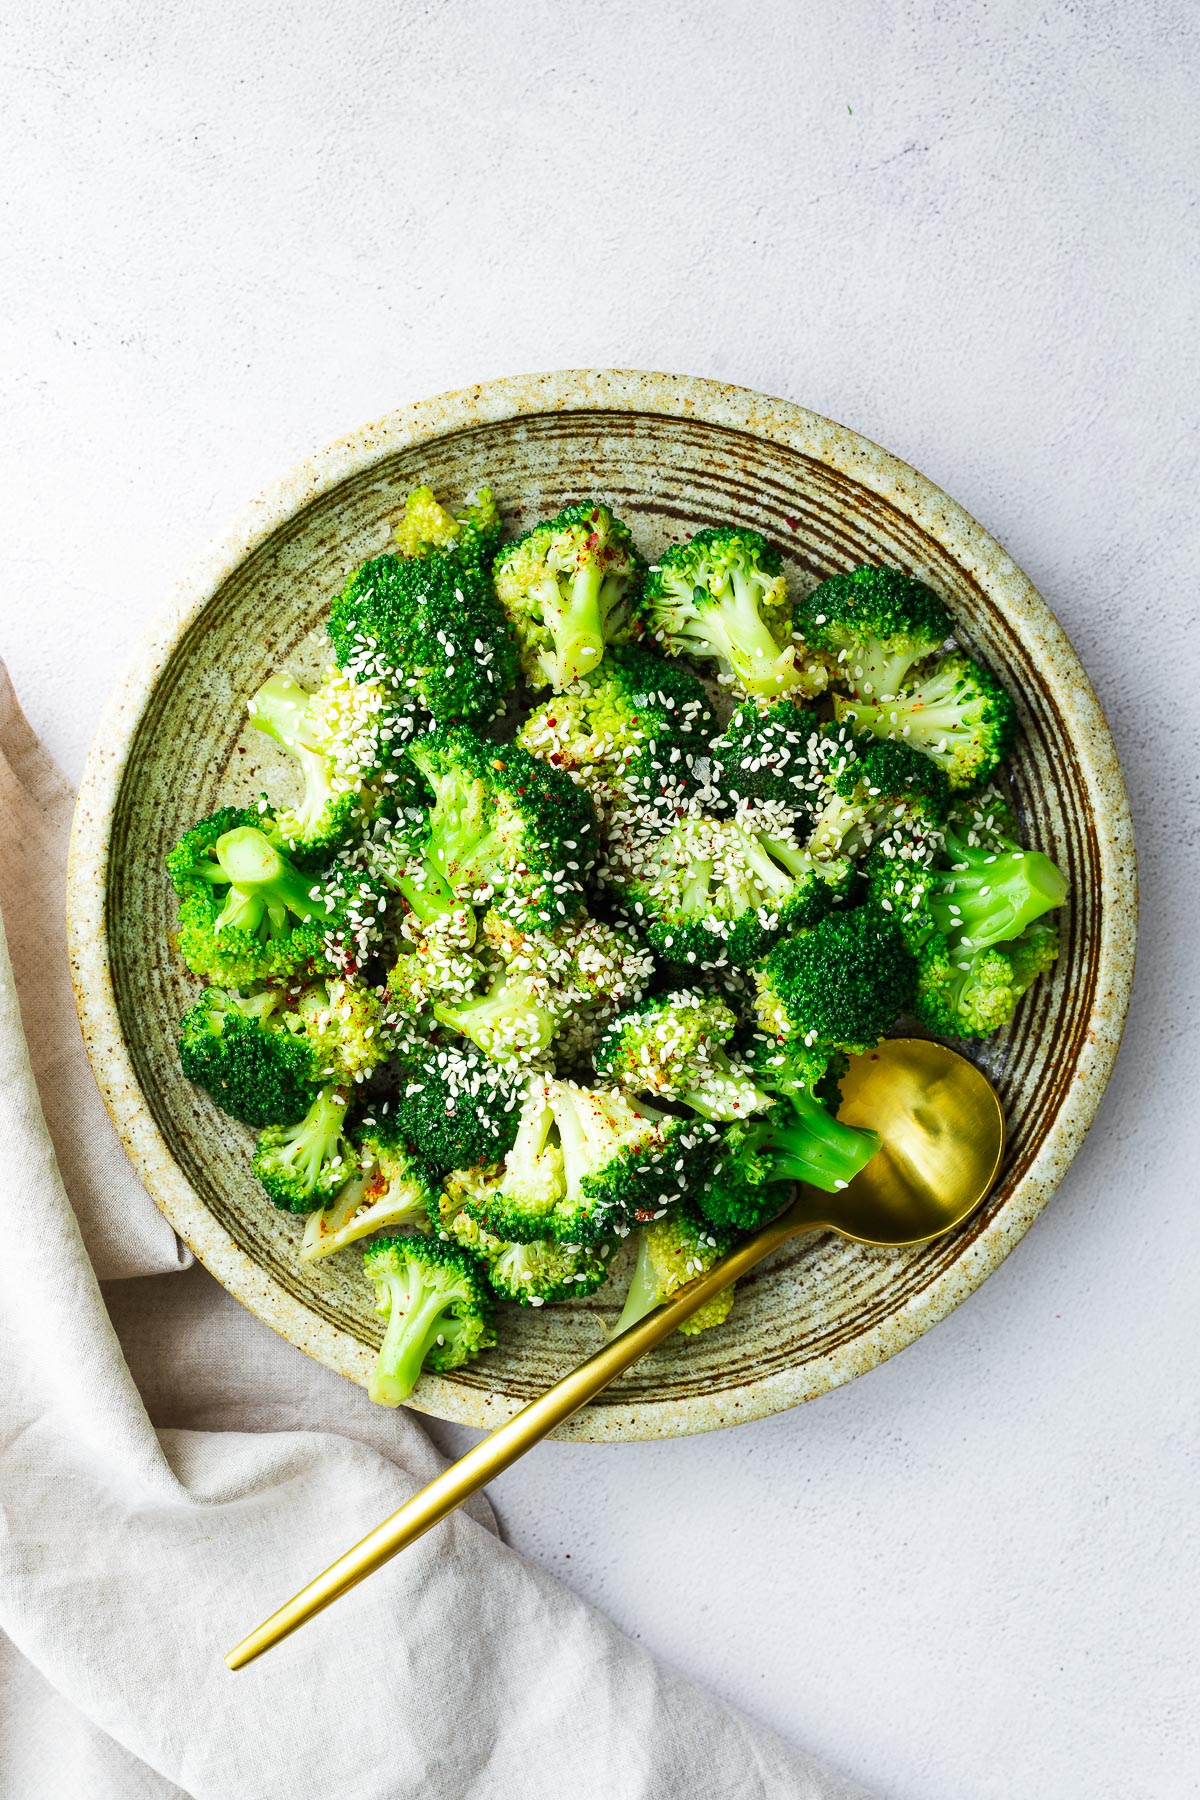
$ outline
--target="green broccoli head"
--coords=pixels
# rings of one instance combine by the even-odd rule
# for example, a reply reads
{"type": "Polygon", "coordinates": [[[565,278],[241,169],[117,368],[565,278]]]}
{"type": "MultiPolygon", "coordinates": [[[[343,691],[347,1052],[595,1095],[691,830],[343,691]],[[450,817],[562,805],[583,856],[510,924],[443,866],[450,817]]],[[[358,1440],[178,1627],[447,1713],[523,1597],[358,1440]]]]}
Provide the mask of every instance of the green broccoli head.
{"type": "Polygon", "coordinates": [[[494,1308],[482,1262],[461,1244],[434,1235],[378,1238],[364,1251],[364,1269],[376,1292],[376,1310],[387,1322],[380,1353],[368,1386],[369,1397],[378,1404],[398,1406],[410,1397],[424,1366],[440,1373],[459,1368],[495,1343],[494,1308]]]}
{"type": "Polygon", "coordinates": [[[406,1140],[393,1117],[365,1117],[349,1133],[357,1164],[326,1207],[309,1213],[300,1251],[302,1260],[319,1260],[380,1230],[398,1231],[405,1228],[427,1232],[436,1217],[440,1190],[437,1178],[406,1140]]]}
{"type": "Polygon", "coordinates": [[[268,1126],[260,1133],[253,1161],[253,1171],[275,1205],[290,1212],[303,1214],[329,1204],[356,1168],[356,1156],[344,1129],[350,1094],[332,1082],[319,1090],[303,1118],[297,1124],[268,1126]]]}
{"type": "Polygon", "coordinates": [[[644,566],[627,527],[602,502],[585,501],[566,508],[554,518],[539,524],[497,553],[493,571],[496,594],[514,630],[525,677],[535,687],[550,685],[559,690],[596,673],[608,644],[627,641],[641,631],[633,607],[644,576],[644,566]]]}
{"type": "Polygon", "coordinates": [[[715,1130],[698,1122],[668,1118],[613,1088],[585,1088],[571,1081],[535,1075],[527,1083],[516,1138],[497,1176],[463,1198],[463,1209],[495,1236],[514,1243],[546,1238],[588,1247],[627,1233],[632,1223],[651,1218],[681,1195],[711,1153],[715,1130]]]}
{"type": "MultiPolygon", "coordinates": [[[[735,1234],[710,1222],[685,1200],[639,1231],[637,1257],[621,1313],[610,1335],[616,1336],[631,1327],[699,1275],[708,1271],[732,1245],[735,1234]]],[[[733,1306],[734,1284],[727,1286],[678,1327],[681,1335],[691,1336],[725,1322],[733,1306]]]]}
{"type": "Polygon", "coordinates": [[[927,862],[940,850],[951,797],[946,776],[935,762],[905,741],[860,739],[841,756],[823,793],[823,803],[813,825],[807,848],[818,858],[857,857],[876,846],[884,856],[904,855],[927,862]]]}
{"type": "Polygon", "coordinates": [[[581,912],[552,932],[524,932],[494,908],[481,921],[473,959],[479,984],[468,992],[435,996],[432,1012],[439,1023],[471,1039],[495,1061],[518,1066],[540,1066],[563,1029],[579,1018],[589,1019],[597,1034],[619,1005],[640,995],[653,972],[653,959],[623,933],[581,912]]]}
{"type": "Polygon", "coordinates": [[[379,996],[370,988],[337,976],[289,992],[281,1018],[285,1028],[300,1035],[312,1047],[318,1079],[346,1084],[359,1083],[386,1058],[386,1046],[382,1030],[379,996]]]}
{"type": "Polygon", "coordinates": [[[613,839],[609,849],[608,881],[656,954],[677,967],[749,966],[782,935],[816,921],[845,894],[853,873],[849,862],[814,858],[797,840],[789,813],[775,802],[741,803],[731,817],[715,819],[693,810],[661,837],[634,824],[613,839]]]}
{"type": "Polygon", "coordinates": [[[969,951],[951,949],[945,937],[935,930],[920,950],[914,1014],[930,1030],[942,1035],[966,1038],[985,1038],[1009,1023],[1023,994],[1037,977],[1052,967],[1059,953],[1059,933],[1054,923],[1038,918],[1016,938],[993,947],[969,951]]]}
{"type": "Polygon", "coordinates": [[[568,778],[515,744],[496,744],[462,728],[443,728],[415,742],[407,753],[435,796],[416,855],[395,884],[423,922],[462,903],[493,904],[525,929],[553,928],[582,908],[585,878],[594,860],[595,812],[587,795],[568,778]]]}
{"type": "Polygon", "coordinates": [[[314,876],[302,873],[281,849],[270,813],[226,806],[185,833],[168,857],[167,869],[180,900],[178,947],[185,963],[196,974],[227,987],[246,990],[329,967],[319,883],[314,876]]]}
{"type": "Polygon", "coordinates": [[[835,715],[861,731],[868,731],[880,738],[900,738],[933,759],[945,772],[951,788],[961,790],[974,788],[992,775],[1012,748],[1017,728],[1016,710],[1008,694],[992,675],[964,655],[950,655],[936,663],[908,688],[877,704],[859,699],[835,698],[835,715]]]}
{"type": "Polygon", "coordinates": [[[356,681],[334,665],[327,670],[316,690],[308,690],[286,672],[272,676],[251,699],[248,710],[251,723],[282,746],[296,760],[303,782],[303,794],[295,806],[274,811],[274,831],[290,853],[307,857],[329,853],[355,835],[362,835],[380,813],[397,783],[399,750],[418,724],[413,709],[397,706],[381,681],[356,681]]]}
{"type": "Polygon", "coordinates": [[[754,971],[757,1013],[766,1032],[808,1046],[834,1047],[853,1052],[872,1048],[911,1000],[916,975],[914,957],[894,919],[872,902],[830,915],[775,946],[754,971]]]}
{"type": "Polygon", "coordinates": [[[407,559],[385,553],[359,568],[334,603],[327,626],[338,664],[356,681],[380,682],[408,706],[418,706],[439,722],[484,720],[496,714],[517,678],[516,649],[484,568],[476,561],[445,553],[407,559]]]}
{"type": "Polygon", "coordinates": [[[279,994],[269,992],[246,998],[213,986],[185,1013],[179,1028],[179,1056],[186,1078],[205,1089],[224,1111],[253,1128],[293,1123],[301,1118],[310,1104],[317,1077],[316,1057],[311,1043],[281,1026],[279,994]]]}
{"type": "Polygon", "coordinates": [[[400,1085],[390,1108],[397,1128],[431,1167],[440,1172],[501,1161],[517,1134],[521,1084],[466,1040],[439,1044],[411,1043],[400,1052],[400,1085]]]}
{"type": "Polygon", "coordinates": [[[422,558],[448,553],[465,562],[474,562],[488,567],[502,535],[502,525],[492,491],[488,486],[481,487],[458,515],[454,515],[439,503],[431,487],[422,484],[408,493],[402,518],[394,533],[397,554],[405,558],[422,558]]]}
{"type": "Polygon", "coordinates": [[[792,640],[792,610],[779,554],[755,531],[737,528],[708,528],[666,551],[650,572],[642,607],[646,625],[668,654],[716,661],[743,694],[766,699],[808,690],[809,685],[792,640]]]}
{"type": "Polygon", "coordinates": [[[717,995],[686,990],[651,997],[622,1012],[607,1028],[596,1051],[595,1066],[601,1075],[630,1091],[679,1102],[707,1120],[733,1120],[770,1106],[770,1097],[758,1088],[745,1066],[731,1060],[724,1047],[737,1029],[736,1016],[717,995]]]}
{"type": "Polygon", "coordinates": [[[860,700],[877,702],[900,693],[913,666],[937,652],[953,632],[954,622],[946,607],[926,585],[896,568],[867,566],[831,577],[796,602],[796,625],[807,645],[826,655],[835,684],[848,687],[860,700]]]}
{"type": "Polygon", "coordinates": [[[714,719],[702,685],[685,670],[631,644],[610,649],[598,673],[529,713],[516,741],[588,790],[602,820],[625,808],[654,809],[666,819],[674,815],[699,786],[695,768],[697,758],[704,754],[714,719]]]}
{"type": "Polygon", "coordinates": [[[472,1195],[486,1206],[501,1172],[497,1168],[455,1171],[447,1177],[440,1203],[437,1230],[475,1252],[485,1262],[490,1286],[497,1297],[534,1308],[590,1295],[607,1279],[613,1244],[604,1243],[587,1247],[543,1239],[519,1243],[507,1242],[489,1232],[462,1207],[463,1195],[472,1195]]]}
{"type": "Polygon", "coordinates": [[[716,786],[735,803],[742,800],[767,801],[786,809],[798,829],[813,816],[820,787],[821,769],[816,759],[820,739],[811,712],[801,707],[790,694],[765,703],[749,702],[736,709],[722,733],[713,743],[710,751],[716,786]]]}

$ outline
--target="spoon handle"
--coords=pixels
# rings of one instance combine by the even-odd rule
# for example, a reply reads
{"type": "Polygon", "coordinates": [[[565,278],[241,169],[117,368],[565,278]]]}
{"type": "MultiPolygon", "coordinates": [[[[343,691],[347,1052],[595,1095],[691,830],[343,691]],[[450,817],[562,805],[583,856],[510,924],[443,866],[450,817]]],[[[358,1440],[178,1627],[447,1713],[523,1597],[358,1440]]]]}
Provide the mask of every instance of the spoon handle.
{"type": "Polygon", "coordinates": [[[652,1313],[599,1350],[468,1451],[244,1638],[224,1659],[231,1670],[241,1668],[303,1624],[439,1522],[572,1415],[718,1293],[811,1222],[795,1207],[730,1252],[652,1313]]]}

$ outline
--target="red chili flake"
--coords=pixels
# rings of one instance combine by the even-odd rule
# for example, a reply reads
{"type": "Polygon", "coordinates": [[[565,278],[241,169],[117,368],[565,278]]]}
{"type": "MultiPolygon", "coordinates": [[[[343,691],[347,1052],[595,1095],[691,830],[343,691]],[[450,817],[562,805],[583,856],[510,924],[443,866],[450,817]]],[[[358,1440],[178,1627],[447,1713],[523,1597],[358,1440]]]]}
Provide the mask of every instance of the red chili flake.
{"type": "Polygon", "coordinates": [[[796,531],[799,523],[796,518],[785,515],[785,522],[791,530],[796,531]]]}

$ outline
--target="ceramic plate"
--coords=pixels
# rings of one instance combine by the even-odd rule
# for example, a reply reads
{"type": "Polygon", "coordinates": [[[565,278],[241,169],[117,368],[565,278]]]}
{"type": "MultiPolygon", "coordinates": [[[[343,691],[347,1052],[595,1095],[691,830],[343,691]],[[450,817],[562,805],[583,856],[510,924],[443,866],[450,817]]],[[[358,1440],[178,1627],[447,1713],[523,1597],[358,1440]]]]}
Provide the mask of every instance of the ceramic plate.
{"type": "MultiPolygon", "coordinates": [[[[867,1371],[942,1318],[997,1266],[1052,1195],[1092,1119],[1115,1056],[1132,977],[1136,915],[1135,868],[1126,797],[1108,727],[1079,662],[1046,605],[1001,547],[945,494],[876,445],[796,405],[704,380],[635,372],[573,371],[495,381],[401,409],[316,454],[249,507],[175,592],[105,714],[77,803],[69,884],[71,951],[82,1026],[96,1076],[129,1153],[150,1193],[197,1255],[231,1292],[295,1345],[352,1379],[364,1382],[381,1332],[354,1251],[308,1266],[295,1256],[302,1223],[273,1209],[249,1174],[250,1137],[180,1075],[174,1027],[197,987],[167,947],[176,907],[162,871],[166,850],[199,816],[287,779],[281,753],[245,725],[245,699],[279,666],[314,672],[324,659],[322,615],[350,569],[385,548],[405,492],[420,479],[453,502],[490,480],[512,528],[523,528],[581,495],[608,499],[650,555],[701,524],[749,523],[781,545],[796,589],[863,561],[895,563],[927,581],[956,613],[966,646],[1001,674],[1019,701],[1022,729],[1011,772],[1029,837],[1063,867],[1073,887],[1058,968],[1026,998],[1010,1031],[985,1049],[1011,1124],[1005,1166],[990,1202],[952,1238],[909,1252],[868,1252],[826,1236],[798,1240],[742,1283],[730,1323],[690,1341],[677,1338],[645,1360],[563,1430],[576,1439],[659,1437],[711,1429],[781,1410],[867,1371]]],[[[422,1379],[413,1403],[436,1416],[491,1427],[597,1347],[614,1304],[604,1294],[547,1310],[503,1309],[500,1347],[451,1377],[422,1379]]]]}

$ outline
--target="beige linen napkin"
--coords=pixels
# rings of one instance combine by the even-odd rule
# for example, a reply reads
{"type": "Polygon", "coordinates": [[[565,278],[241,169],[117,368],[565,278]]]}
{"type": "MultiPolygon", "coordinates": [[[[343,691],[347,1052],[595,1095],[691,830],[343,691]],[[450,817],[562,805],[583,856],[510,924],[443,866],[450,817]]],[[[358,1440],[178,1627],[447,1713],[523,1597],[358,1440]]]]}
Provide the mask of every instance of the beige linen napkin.
{"type": "Polygon", "coordinates": [[[174,1239],[122,1160],[97,1103],[70,1016],[58,906],[66,810],[64,785],[31,737],[5,683],[0,766],[0,893],[20,958],[19,991],[0,935],[0,1213],[0,1794],[18,1799],[74,1793],[92,1800],[460,1800],[761,1800],[849,1800],[861,1790],[817,1768],[641,1651],[594,1610],[494,1537],[484,1505],[454,1517],[260,1663],[234,1677],[220,1653],[298,1584],[403,1501],[440,1463],[412,1415],[372,1408],[363,1394],[276,1339],[195,1266],[182,1272],[174,1239]],[[100,1288],[89,1249],[101,1269],[177,1271],[100,1288]]]}

